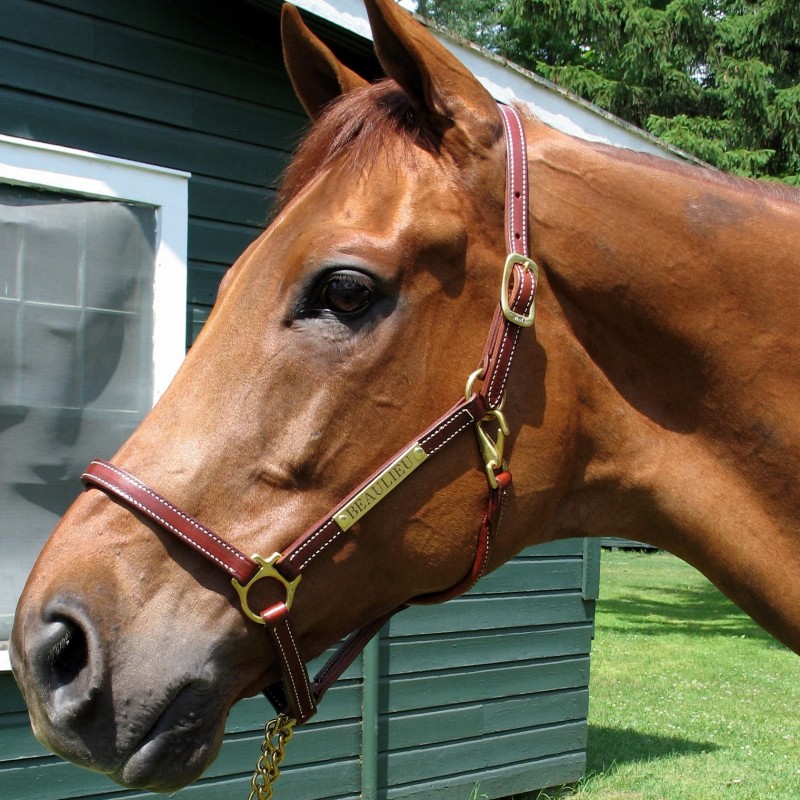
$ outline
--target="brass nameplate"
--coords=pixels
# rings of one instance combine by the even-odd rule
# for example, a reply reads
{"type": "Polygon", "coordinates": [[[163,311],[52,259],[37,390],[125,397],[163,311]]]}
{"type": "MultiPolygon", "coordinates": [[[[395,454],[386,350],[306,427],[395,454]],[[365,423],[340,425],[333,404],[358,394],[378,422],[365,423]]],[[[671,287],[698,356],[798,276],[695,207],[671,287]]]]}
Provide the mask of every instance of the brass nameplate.
{"type": "Polygon", "coordinates": [[[414,444],[399,456],[389,465],[363,490],[336,513],[333,518],[343,531],[347,530],[427,459],[428,455],[419,444],[414,444]]]}

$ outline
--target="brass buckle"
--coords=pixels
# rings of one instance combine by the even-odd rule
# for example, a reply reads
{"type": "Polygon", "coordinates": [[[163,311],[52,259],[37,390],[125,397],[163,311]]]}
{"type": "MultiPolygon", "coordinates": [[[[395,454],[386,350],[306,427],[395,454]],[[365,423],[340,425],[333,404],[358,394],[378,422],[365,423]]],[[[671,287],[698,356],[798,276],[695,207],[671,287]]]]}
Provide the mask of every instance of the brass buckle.
{"type": "Polygon", "coordinates": [[[487,415],[476,423],[476,433],[480,450],[484,463],[488,483],[492,489],[497,489],[499,485],[495,474],[495,470],[507,468],[504,461],[504,448],[506,438],[509,434],[509,428],[505,417],[501,410],[499,408],[490,410],[487,415]],[[497,433],[494,441],[483,427],[484,424],[493,420],[497,422],[497,433]]]}
{"type": "Polygon", "coordinates": [[[517,253],[510,253],[506,259],[503,272],[500,295],[501,308],[506,319],[512,323],[522,327],[529,327],[533,325],[535,314],[535,296],[532,301],[530,309],[527,314],[519,314],[511,309],[508,296],[508,288],[515,263],[534,274],[534,280],[538,282],[538,266],[532,259],[517,253]]]}
{"type": "Polygon", "coordinates": [[[276,552],[266,560],[256,554],[252,555],[252,560],[259,564],[260,568],[252,578],[244,586],[234,577],[231,582],[240,599],[242,610],[246,617],[255,622],[264,625],[264,621],[259,614],[255,613],[250,607],[248,597],[250,591],[257,582],[265,578],[272,578],[282,584],[286,592],[285,604],[287,609],[291,608],[297,586],[303,575],[298,575],[295,579],[290,581],[286,578],[275,568],[275,564],[282,554],[276,552]]]}

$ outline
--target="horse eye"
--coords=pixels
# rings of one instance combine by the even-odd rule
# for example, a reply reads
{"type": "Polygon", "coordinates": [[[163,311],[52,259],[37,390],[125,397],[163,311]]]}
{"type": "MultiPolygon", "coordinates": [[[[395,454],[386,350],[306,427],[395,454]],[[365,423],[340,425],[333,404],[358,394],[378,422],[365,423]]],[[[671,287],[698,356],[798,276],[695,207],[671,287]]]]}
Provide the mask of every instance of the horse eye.
{"type": "Polygon", "coordinates": [[[328,276],[319,291],[316,306],[318,310],[329,311],[337,315],[350,317],[358,315],[367,309],[373,300],[373,285],[368,277],[360,273],[345,271],[339,271],[328,276]]]}

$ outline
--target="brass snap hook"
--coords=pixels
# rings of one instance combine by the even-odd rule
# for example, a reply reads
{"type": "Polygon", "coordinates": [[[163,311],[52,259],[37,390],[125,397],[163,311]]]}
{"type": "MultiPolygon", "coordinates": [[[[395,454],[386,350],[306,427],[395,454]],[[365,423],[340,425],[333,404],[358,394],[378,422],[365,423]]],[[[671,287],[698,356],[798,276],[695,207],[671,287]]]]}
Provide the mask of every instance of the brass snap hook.
{"type": "Polygon", "coordinates": [[[506,438],[509,434],[510,430],[505,417],[501,410],[497,408],[492,410],[482,419],[476,423],[476,434],[481,455],[483,459],[488,483],[492,489],[497,489],[499,485],[495,474],[497,470],[506,468],[504,460],[504,450],[506,438]],[[485,429],[484,425],[493,421],[497,422],[497,431],[494,440],[485,429]]]}

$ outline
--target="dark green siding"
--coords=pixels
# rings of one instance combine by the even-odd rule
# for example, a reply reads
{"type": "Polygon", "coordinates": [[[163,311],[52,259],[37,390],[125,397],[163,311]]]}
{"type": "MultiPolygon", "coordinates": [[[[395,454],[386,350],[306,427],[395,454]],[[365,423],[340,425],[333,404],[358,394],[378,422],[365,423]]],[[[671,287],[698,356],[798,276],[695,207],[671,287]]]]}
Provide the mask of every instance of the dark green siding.
{"type": "MultiPolygon", "coordinates": [[[[221,275],[263,227],[274,194],[273,190],[307,122],[281,64],[277,3],[262,9],[241,0],[231,0],[224,6],[210,0],[117,2],[113,0],[57,0],[47,3],[28,0],[1,0],[0,13],[0,133],[7,134],[191,172],[189,188],[189,250],[188,341],[192,340],[214,299],[221,275]]],[[[358,64],[369,71],[375,67],[362,57],[358,64]]]]}
{"type": "MultiPolygon", "coordinates": [[[[586,585],[584,563],[596,563],[599,542],[569,541],[530,549],[479,583],[469,594],[442,606],[412,608],[397,616],[380,635],[377,737],[377,798],[467,800],[474,785],[480,782],[481,792],[495,798],[576,780],[584,773],[587,728],[589,659],[594,613],[594,570],[586,585]]],[[[279,796],[302,800],[360,797],[362,782],[362,662],[358,660],[326,697],[316,718],[293,739],[278,790],[279,796]]],[[[78,768],[49,755],[31,735],[22,701],[9,674],[0,676],[0,797],[16,800],[65,800],[69,798],[141,798],[139,793],[118,790],[104,777],[78,768]]],[[[177,793],[175,797],[228,800],[232,796],[245,797],[250,772],[259,753],[261,729],[269,712],[265,701],[257,697],[237,704],[231,714],[221,755],[198,783],[177,793]]]]}
{"type": "Polygon", "coordinates": [[[273,189],[306,122],[281,65],[276,15],[258,11],[243,3],[229,2],[223,15],[217,3],[125,2],[78,0],[42,4],[28,0],[2,0],[0,63],[0,132],[191,172],[189,191],[189,341],[196,334],[195,317],[202,318],[213,300],[221,274],[258,233],[268,213],[273,189]]]}
{"type": "MultiPolygon", "coordinates": [[[[306,123],[280,62],[276,3],[199,0],[0,0],[0,133],[57,144],[191,172],[189,195],[189,286],[187,302],[187,342],[191,342],[208,313],[223,272],[260,231],[272,200],[274,187],[306,123]]],[[[475,782],[492,798],[577,779],[584,770],[590,644],[598,565],[579,540],[530,551],[485,580],[468,596],[441,607],[413,609],[397,617],[380,638],[377,783],[379,798],[467,799],[475,782]]],[[[277,795],[298,800],[359,798],[362,788],[362,665],[359,660],[325,699],[318,718],[295,736],[277,795]]],[[[0,673],[0,798],[11,800],[142,797],[118,788],[104,777],[69,765],[46,752],[31,735],[22,701],[10,675],[0,673]]],[[[266,702],[252,698],[233,708],[222,754],[198,783],[175,796],[208,800],[246,796],[248,776],[258,755],[266,702]]],[[[336,49],[364,74],[375,74],[375,63],[362,44],[341,31],[329,30],[336,49]]]]}
{"type": "Polygon", "coordinates": [[[467,798],[476,782],[489,797],[500,797],[575,780],[584,773],[587,726],[589,662],[596,594],[593,583],[585,584],[584,563],[596,561],[597,547],[579,539],[530,549],[483,580],[468,594],[439,608],[412,608],[391,621],[381,640],[379,755],[379,782],[387,798],[467,798]]]}

